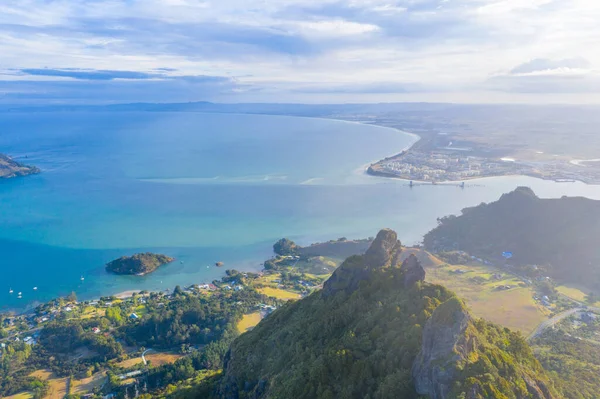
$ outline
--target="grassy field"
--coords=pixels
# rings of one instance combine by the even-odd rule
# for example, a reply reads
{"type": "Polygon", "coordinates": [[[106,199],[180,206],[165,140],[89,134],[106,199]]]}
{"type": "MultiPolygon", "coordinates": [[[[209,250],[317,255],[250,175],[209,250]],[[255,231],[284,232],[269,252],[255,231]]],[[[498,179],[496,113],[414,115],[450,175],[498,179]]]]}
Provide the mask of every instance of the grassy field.
{"type": "Polygon", "coordinates": [[[262,317],[260,312],[255,312],[255,313],[244,315],[241,321],[237,324],[237,328],[240,333],[243,333],[254,327],[261,321],[262,317]]]}
{"type": "Polygon", "coordinates": [[[45,398],[48,399],[63,399],[66,394],[67,382],[67,378],[54,378],[53,372],[46,370],[38,370],[31,374],[31,376],[36,377],[49,383],[49,388],[48,393],[45,398]]]}
{"type": "MultiPolygon", "coordinates": [[[[597,295],[599,291],[581,285],[573,284],[564,284],[556,288],[558,292],[568,297],[581,302],[585,302],[589,293],[596,292],[597,295]]],[[[600,307],[600,301],[591,304],[587,304],[596,307],[600,307]]]]}
{"type": "Polygon", "coordinates": [[[453,291],[459,296],[463,297],[475,316],[481,317],[493,322],[527,334],[531,332],[541,323],[547,319],[549,311],[536,303],[533,299],[534,293],[530,287],[524,287],[522,281],[498,270],[484,266],[460,266],[448,265],[441,262],[432,262],[440,265],[426,267],[427,281],[443,285],[453,291]],[[496,289],[501,285],[509,285],[514,288],[507,290],[496,289]],[[497,273],[502,275],[502,279],[496,279],[492,276],[497,273]]]}
{"type": "MultiPolygon", "coordinates": [[[[144,356],[148,362],[149,360],[152,367],[158,367],[167,364],[173,363],[179,359],[183,357],[183,355],[175,353],[169,352],[150,352],[144,356]]],[[[140,360],[141,362],[141,357],[140,360]]]]}
{"type": "Polygon", "coordinates": [[[95,374],[91,377],[77,381],[73,379],[71,382],[71,394],[76,394],[81,395],[92,391],[94,388],[102,386],[106,380],[106,376],[104,372],[100,372],[95,374]]]}
{"type": "Polygon", "coordinates": [[[3,398],[6,399],[32,399],[33,397],[33,395],[27,392],[23,393],[20,393],[18,394],[5,397],[3,398]]]}
{"type": "Polygon", "coordinates": [[[577,301],[585,301],[587,295],[583,290],[582,292],[582,287],[577,287],[570,285],[562,285],[557,287],[557,291],[562,294],[577,301]]]}
{"type": "MultiPolygon", "coordinates": [[[[183,355],[170,352],[160,352],[150,351],[145,356],[146,360],[149,361],[152,367],[157,367],[166,364],[170,364],[183,357],[183,355]]],[[[125,360],[116,364],[119,367],[125,368],[129,368],[141,363],[143,363],[141,356],[140,357],[136,357],[125,360]]]]}
{"type": "Polygon", "coordinates": [[[300,295],[297,293],[276,288],[268,287],[258,288],[259,292],[268,296],[284,300],[299,299],[300,295]]]}

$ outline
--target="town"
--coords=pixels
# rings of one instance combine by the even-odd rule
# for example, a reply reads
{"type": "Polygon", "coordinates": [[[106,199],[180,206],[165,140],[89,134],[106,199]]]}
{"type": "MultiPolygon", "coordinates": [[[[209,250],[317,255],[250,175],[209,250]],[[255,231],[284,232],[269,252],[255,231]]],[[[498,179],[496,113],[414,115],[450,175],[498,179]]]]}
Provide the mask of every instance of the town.
{"type": "Polygon", "coordinates": [[[458,182],[478,178],[515,175],[522,175],[561,182],[581,181],[590,184],[600,184],[600,168],[596,167],[590,163],[572,162],[561,160],[537,162],[527,162],[519,161],[509,158],[492,159],[479,156],[467,155],[470,149],[448,148],[427,152],[416,150],[409,150],[391,158],[387,158],[372,165],[368,169],[368,173],[372,175],[397,178],[414,181],[435,183],[442,182],[458,182]]]}

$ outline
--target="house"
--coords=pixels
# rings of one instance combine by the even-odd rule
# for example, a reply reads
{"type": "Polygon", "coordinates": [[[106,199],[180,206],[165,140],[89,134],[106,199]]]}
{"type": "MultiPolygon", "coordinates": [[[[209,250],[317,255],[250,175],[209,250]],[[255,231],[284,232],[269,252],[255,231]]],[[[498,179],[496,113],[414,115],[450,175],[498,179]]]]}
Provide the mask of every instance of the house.
{"type": "Polygon", "coordinates": [[[23,342],[28,345],[34,345],[35,343],[34,339],[30,336],[29,336],[25,338],[24,338],[23,342]]]}
{"type": "Polygon", "coordinates": [[[139,319],[139,316],[135,313],[133,313],[130,315],[130,319],[134,320],[139,319]]]}
{"type": "Polygon", "coordinates": [[[244,287],[240,285],[239,285],[235,287],[235,291],[240,291],[244,289],[244,287]]]}
{"type": "Polygon", "coordinates": [[[92,331],[94,334],[98,334],[102,331],[97,327],[94,327],[93,329],[92,327],[92,331]]]}

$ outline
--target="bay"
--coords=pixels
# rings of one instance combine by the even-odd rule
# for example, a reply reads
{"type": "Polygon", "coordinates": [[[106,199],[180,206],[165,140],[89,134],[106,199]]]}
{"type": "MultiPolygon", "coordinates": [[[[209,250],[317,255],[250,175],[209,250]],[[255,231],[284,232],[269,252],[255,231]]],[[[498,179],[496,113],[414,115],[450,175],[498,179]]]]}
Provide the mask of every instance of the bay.
{"type": "Polygon", "coordinates": [[[541,196],[581,195],[600,199],[600,188],[579,183],[556,183],[525,177],[504,177],[470,182],[465,189],[445,185],[408,187],[405,182],[364,175],[365,164],[402,151],[416,141],[415,136],[392,129],[340,121],[280,116],[189,113],[69,112],[61,113],[0,113],[0,151],[43,169],[43,174],[0,182],[0,309],[23,308],[74,291],[84,299],[135,289],[157,290],[210,281],[222,275],[224,270],[213,266],[219,260],[228,268],[259,271],[261,262],[270,256],[273,242],[286,235],[302,244],[341,237],[360,238],[374,235],[382,226],[396,229],[405,243],[413,244],[435,225],[438,217],[459,212],[462,208],[497,199],[503,193],[523,184],[531,187],[541,196]],[[160,252],[176,257],[178,261],[144,277],[113,276],[104,271],[104,264],[112,259],[141,251],[160,252]],[[16,292],[23,292],[23,300],[16,299],[16,292]]]}

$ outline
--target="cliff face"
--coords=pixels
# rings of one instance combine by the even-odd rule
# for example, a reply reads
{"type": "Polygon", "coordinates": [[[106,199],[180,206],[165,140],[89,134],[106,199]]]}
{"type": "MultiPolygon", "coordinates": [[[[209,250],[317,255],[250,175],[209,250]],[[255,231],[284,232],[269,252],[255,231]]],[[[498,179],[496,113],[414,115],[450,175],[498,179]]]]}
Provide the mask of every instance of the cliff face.
{"type": "Polygon", "coordinates": [[[449,397],[454,383],[459,376],[460,372],[457,366],[463,363],[474,348],[474,343],[465,332],[472,321],[470,316],[458,298],[453,298],[439,306],[428,321],[423,332],[422,343],[422,348],[414,364],[412,372],[417,392],[423,395],[427,395],[432,399],[444,399],[449,397]]]}
{"type": "Polygon", "coordinates": [[[499,327],[475,320],[471,317],[464,305],[458,298],[454,297],[439,306],[427,322],[423,332],[421,349],[413,365],[412,373],[417,393],[432,399],[454,399],[463,394],[466,399],[477,399],[503,397],[508,394],[515,398],[548,399],[557,398],[544,371],[535,359],[529,348],[519,335],[505,331],[499,327]],[[494,383],[490,383],[488,375],[494,378],[494,383]]]}
{"type": "Polygon", "coordinates": [[[521,336],[481,320],[473,319],[461,301],[443,287],[424,283],[425,273],[416,256],[410,256],[400,265],[401,246],[394,231],[382,230],[364,256],[353,256],[345,261],[324,286],[323,290],[299,301],[288,304],[264,319],[257,327],[235,340],[226,356],[223,374],[214,397],[235,399],[244,398],[398,398],[415,399],[420,395],[433,399],[481,399],[485,398],[552,399],[556,398],[544,372],[521,336]]]}

